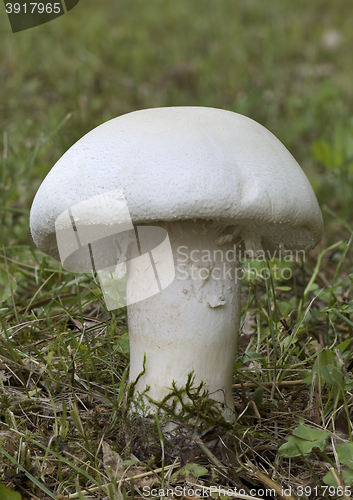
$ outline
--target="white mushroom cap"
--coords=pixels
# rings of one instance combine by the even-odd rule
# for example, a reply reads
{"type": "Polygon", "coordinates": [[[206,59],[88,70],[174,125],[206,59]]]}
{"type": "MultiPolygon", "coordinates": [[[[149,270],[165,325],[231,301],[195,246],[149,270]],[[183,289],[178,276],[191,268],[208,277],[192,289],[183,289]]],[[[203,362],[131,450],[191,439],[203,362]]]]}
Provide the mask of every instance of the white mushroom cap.
{"type": "MultiPolygon", "coordinates": [[[[254,234],[255,247],[282,247],[293,250],[307,250],[314,247],[321,239],[323,228],[322,215],[311,185],[295,159],[274,135],[253,120],[233,112],[213,108],[195,107],[170,107],[136,111],[108,121],[88,133],[69,149],[51,170],[37,192],[31,211],[30,222],[33,239],[39,248],[53,257],[59,259],[55,233],[55,222],[59,215],[77,203],[103,193],[118,189],[124,194],[132,222],[136,224],[164,221],[196,219],[212,220],[224,226],[238,226],[238,233],[250,238],[254,234]]],[[[90,226],[96,223],[94,216],[87,221],[90,226]]]]}

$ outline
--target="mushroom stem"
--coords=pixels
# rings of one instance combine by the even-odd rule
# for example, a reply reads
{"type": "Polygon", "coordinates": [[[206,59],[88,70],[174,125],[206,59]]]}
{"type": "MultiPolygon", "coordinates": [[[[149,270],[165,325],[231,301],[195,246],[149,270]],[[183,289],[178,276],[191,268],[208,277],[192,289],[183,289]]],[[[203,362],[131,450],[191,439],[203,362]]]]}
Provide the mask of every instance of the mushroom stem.
{"type": "MultiPolygon", "coordinates": [[[[170,391],[172,380],[176,382],[178,388],[185,386],[189,372],[194,371],[196,385],[203,381],[206,385],[212,398],[224,404],[223,414],[228,421],[234,419],[234,407],[232,395],[233,368],[236,350],[240,317],[240,283],[237,278],[238,262],[234,245],[227,243],[220,247],[216,242],[219,232],[213,223],[202,221],[171,222],[163,226],[167,229],[172,247],[176,276],[171,285],[152,297],[128,306],[128,316],[130,347],[130,381],[135,381],[143,369],[143,360],[146,355],[145,373],[136,384],[137,392],[143,392],[149,386],[148,396],[157,401],[161,401],[170,391]]],[[[153,413],[153,405],[146,401],[153,413]]]]}

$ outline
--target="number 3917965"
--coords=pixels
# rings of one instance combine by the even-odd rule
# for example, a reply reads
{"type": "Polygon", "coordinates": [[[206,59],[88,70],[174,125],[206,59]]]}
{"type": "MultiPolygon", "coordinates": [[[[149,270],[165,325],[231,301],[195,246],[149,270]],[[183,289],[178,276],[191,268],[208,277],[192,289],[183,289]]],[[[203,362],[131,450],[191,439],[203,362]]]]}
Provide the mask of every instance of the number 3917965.
{"type": "Polygon", "coordinates": [[[13,3],[6,3],[6,10],[7,14],[13,14],[11,13],[17,14],[21,13],[24,14],[31,13],[29,14],[37,13],[41,14],[46,13],[46,14],[57,13],[55,14],[61,13],[61,2],[49,3],[45,3],[47,4],[41,3],[30,2],[26,3],[26,2],[22,4],[18,3],[11,4],[13,3]]]}

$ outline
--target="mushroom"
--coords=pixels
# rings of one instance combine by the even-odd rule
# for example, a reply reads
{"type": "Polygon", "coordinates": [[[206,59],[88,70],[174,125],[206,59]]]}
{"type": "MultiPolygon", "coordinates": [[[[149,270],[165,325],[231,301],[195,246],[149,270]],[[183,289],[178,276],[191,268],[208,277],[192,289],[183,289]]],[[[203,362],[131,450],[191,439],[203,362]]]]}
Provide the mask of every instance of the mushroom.
{"type": "MultiPolygon", "coordinates": [[[[241,312],[239,247],[252,257],[279,256],[281,252],[308,251],[320,241],[323,228],[322,215],[311,185],[295,159],[274,135],[253,120],[230,111],[201,107],[170,107],[136,111],[111,120],[92,130],[69,149],[51,170],[37,192],[31,211],[30,222],[32,236],[39,249],[57,259],[61,257],[58,241],[67,241],[64,260],[71,257],[72,270],[114,270],[116,277],[126,277],[130,350],[130,381],[138,380],[135,388],[141,393],[149,386],[147,395],[155,401],[161,401],[175,382],[178,387],[184,386],[190,373],[194,372],[196,384],[205,382],[211,398],[222,403],[225,419],[232,420],[234,413],[232,391],[233,370],[241,312]],[[152,274],[158,284],[152,288],[150,280],[145,295],[136,293],[147,275],[152,274]],[[135,241],[144,239],[144,230],[149,237],[143,251],[135,241]],[[113,239],[120,232],[125,243],[113,239]],[[77,247],[73,235],[82,241],[77,247]],[[94,266],[92,260],[92,244],[97,245],[93,253],[94,266]],[[138,379],[143,369],[145,357],[145,373],[138,379]],[[134,250],[127,252],[131,241],[134,250]]],[[[151,413],[156,409],[149,403],[151,413]]]]}

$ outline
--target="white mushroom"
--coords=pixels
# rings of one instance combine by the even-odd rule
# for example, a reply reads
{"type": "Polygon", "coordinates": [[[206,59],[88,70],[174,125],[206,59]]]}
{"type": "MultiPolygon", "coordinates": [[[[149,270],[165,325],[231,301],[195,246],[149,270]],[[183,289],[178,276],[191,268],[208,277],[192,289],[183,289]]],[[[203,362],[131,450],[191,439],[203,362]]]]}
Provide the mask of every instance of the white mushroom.
{"type": "Polygon", "coordinates": [[[137,389],[141,392],[150,385],[148,395],[158,402],[168,393],[173,381],[180,387],[185,385],[189,372],[194,371],[197,383],[205,381],[211,397],[225,404],[224,416],[230,420],[233,411],[232,380],[240,316],[240,286],[237,272],[240,264],[234,256],[234,241],[243,240],[247,252],[255,257],[261,250],[287,249],[308,251],[320,241],[323,228],[322,216],[313,191],[304,173],[286,148],[266,129],[252,120],[236,113],[217,109],[198,107],[174,107],[137,111],[109,121],[90,132],[69,149],[51,170],[39,189],[32,206],[30,221],[33,240],[40,249],[55,258],[60,259],[56,232],[74,222],[86,231],[79,247],[68,245],[67,255],[72,251],[74,264],[82,270],[91,269],[89,246],[90,237],[99,245],[95,251],[101,260],[96,269],[111,266],[122,276],[127,272],[128,319],[131,359],[129,380],[134,381],[143,369],[143,360],[146,355],[145,374],[138,380],[137,389]],[[146,299],[134,295],[144,275],[138,255],[124,253],[112,260],[115,249],[112,240],[120,223],[126,231],[133,231],[132,223],[141,237],[143,226],[150,225],[164,229],[168,234],[174,261],[175,280],[163,279],[167,271],[169,243],[153,254],[153,247],[159,245],[163,238],[147,249],[154,273],[158,276],[156,289],[147,291],[146,299]]]}

